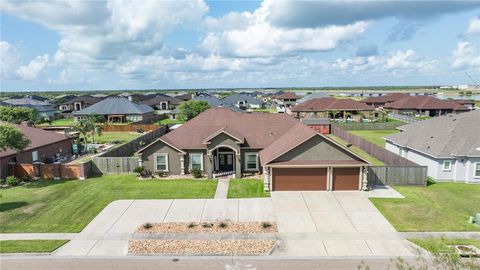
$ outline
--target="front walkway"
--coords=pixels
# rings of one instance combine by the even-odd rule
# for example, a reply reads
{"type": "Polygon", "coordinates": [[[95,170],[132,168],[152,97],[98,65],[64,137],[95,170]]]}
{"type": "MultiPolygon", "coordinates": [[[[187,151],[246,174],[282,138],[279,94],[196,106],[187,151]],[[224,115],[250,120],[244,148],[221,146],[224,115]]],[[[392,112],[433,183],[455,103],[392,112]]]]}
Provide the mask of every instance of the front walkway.
{"type": "Polygon", "coordinates": [[[217,199],[226,199],[228,194],[228,190],[230,178],[229,177],[231,176],[226,176],[228,177],[220,178],[218,181],[216,192],[214,198],[217,199]]]}

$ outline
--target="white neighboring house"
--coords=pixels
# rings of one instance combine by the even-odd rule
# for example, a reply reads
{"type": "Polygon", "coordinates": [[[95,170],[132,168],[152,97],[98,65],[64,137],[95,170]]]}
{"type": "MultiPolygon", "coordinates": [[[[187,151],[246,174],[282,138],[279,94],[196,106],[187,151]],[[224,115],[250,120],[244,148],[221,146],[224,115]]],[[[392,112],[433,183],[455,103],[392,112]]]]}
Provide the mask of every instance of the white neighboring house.
{"type": "Polygon", "coordinates": [[[400,128],[402,132],[392,135],[386,136],[386,149],[420,165],[428,166],[428,175],[434,179],[440,181],[450,181],[472,183],[480,183],[480,110],[458,114],[452,114],[438,117],[402,126],[400,128]]]}

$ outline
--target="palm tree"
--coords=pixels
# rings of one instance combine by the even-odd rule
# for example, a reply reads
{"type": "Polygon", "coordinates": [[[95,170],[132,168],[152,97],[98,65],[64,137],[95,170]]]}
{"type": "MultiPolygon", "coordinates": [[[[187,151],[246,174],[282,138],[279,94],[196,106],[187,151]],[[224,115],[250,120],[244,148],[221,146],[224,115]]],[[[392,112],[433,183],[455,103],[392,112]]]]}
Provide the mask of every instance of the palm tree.
{"type": "Polygon", "coordinates": [[[91,123],[85,119],[81,119],[83,120],[78,120],[74,125],[68,128],[64,131],[67,136],[70,136],[71,134],[72,133],[77,132],[81,135],[83,136],[85,144],[85,149],[88,149],[87,136],[88,132],[90,132],[92,128],[93,127],[89,124],[91,123]]]}

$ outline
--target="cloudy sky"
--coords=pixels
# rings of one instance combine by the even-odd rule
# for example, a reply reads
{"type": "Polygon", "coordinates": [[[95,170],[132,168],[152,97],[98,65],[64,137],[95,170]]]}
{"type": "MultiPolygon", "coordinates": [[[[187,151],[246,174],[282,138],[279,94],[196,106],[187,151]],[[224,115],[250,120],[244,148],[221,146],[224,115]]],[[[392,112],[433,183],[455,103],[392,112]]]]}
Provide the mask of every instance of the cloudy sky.
{"type": "Polygon", "coordinates": [[[135,89],[250,87],[333,86],[472,84],[465,72],[480,81],[480,1],[310,1],[306,2],[298,1],[161,1],[133,0],[91,1],[44,1],[2,0],[0,4],[1,20],[1,90],[135,89]]]}

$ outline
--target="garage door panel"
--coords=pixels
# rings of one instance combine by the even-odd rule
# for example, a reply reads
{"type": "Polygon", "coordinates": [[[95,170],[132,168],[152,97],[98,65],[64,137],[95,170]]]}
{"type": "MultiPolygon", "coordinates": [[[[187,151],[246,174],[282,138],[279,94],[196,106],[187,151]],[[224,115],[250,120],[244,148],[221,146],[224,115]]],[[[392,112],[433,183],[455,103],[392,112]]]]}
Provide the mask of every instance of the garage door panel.
{"type": "Polygon", "coordinates": [[[277,191],[290,191],[313,190],[326,190],[327,184],[327,168],[273,168],[273,189],[277,191]]]}
{"type": "Polygon", "coordinates": [[[336,190],[359,190],[359,177],[360,169],[358,168],[333,168],[333,184],[332,182],[333,188],[331,189],[336,190]]]}

